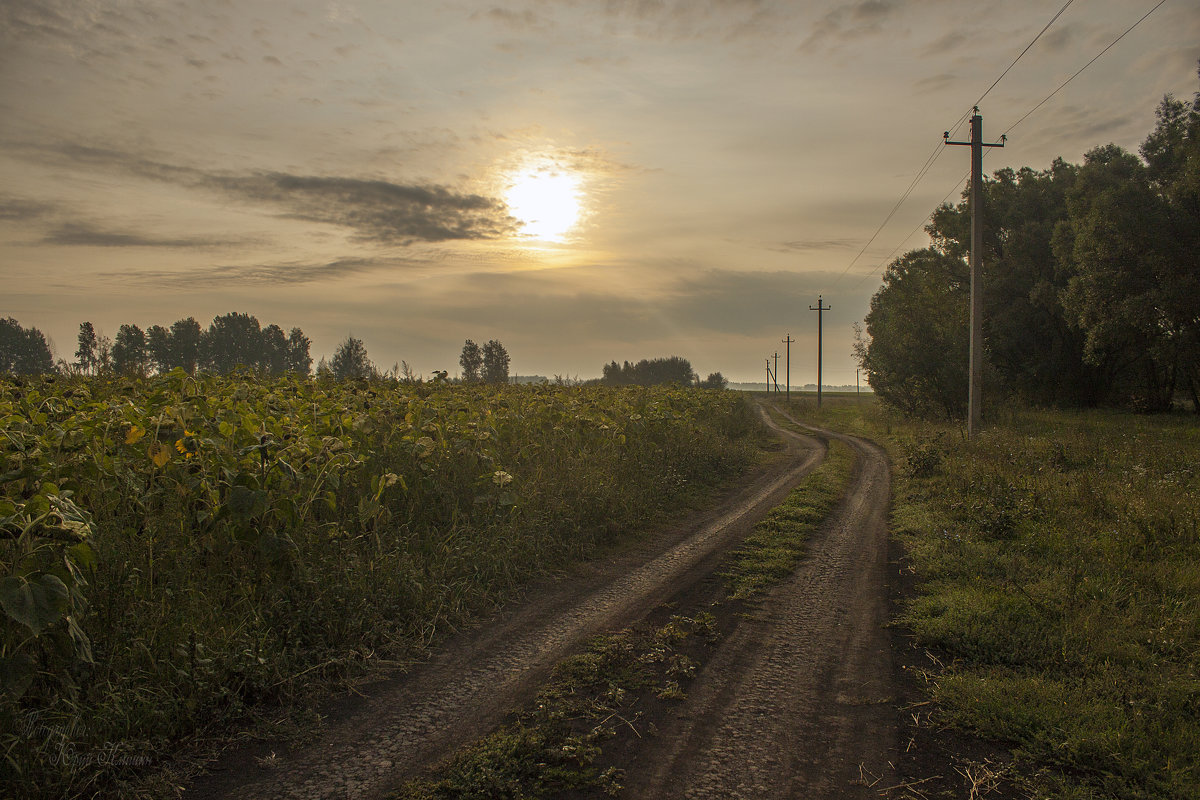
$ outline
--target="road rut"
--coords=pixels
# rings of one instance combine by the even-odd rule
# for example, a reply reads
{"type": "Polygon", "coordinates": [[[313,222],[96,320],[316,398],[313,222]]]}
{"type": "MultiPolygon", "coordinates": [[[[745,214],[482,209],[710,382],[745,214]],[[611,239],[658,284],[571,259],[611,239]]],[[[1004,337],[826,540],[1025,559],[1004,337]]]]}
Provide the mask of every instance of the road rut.
{"type": "Polygon", "coordinates": [[[638,798],[821,798],[878,797],[871,785],[890,773],[897,749],[892,653],[887,630],[887,514],[890,495],[890,474],[885,452],[869,441],[803,425],[818,436],[840,439],[856,451],[857,465],[843,501],[811,541],[805,559],[790,579],[775,588],[754,613],[729,635],[690,687],[688,701],[626,774],[625,784],[638,798]]]}

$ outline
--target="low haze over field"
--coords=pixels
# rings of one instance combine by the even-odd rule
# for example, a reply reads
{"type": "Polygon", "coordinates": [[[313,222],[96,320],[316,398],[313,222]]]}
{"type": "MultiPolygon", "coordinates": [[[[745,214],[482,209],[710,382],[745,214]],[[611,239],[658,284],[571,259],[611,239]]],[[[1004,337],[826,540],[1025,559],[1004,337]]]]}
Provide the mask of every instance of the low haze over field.
{"type": "MultiPolygon", "coordinates": [[[[503,4],[393,0],[350,2],[34,2],[3,0],[0,19],[0,313],[43,330],[69,360],[80,321],[112,336],[122,322],[150,326],[240,310],[311,335],[314,356],[327,355],[349,334],[361,338],[380,367],[405,359],[419,372],[455,368],[463,339],[504,341],[516,374],[597,376],[605,362],[676,354],[738,382],[761,379],[764,361],[791,333],[793,385],[815,380],[816,299],[826,300],[824,381],[854,384],[851,323],[862,319],[888,257],[928,241],[914,228],[966,176],[967,149],[945,151],[869,247],[869,242],[943,136],[1054,16],[1061,3],[868,0],[856,3],[747,0],[535,0],[503,4]]],[[[1169,0],[1017,128],[1020,118],[1156,5],[1158,0],[1092,0],[1072,4],[980,104],[988,141],[1011,129],[1007,147],[988,153],[985,170],[1079,159],[1091,147],[1112,141],[1134,151],[1154,123],[1154,109],[1165,93],[1191,98],[1200,51],[1200,1],[1169,0]]]]}

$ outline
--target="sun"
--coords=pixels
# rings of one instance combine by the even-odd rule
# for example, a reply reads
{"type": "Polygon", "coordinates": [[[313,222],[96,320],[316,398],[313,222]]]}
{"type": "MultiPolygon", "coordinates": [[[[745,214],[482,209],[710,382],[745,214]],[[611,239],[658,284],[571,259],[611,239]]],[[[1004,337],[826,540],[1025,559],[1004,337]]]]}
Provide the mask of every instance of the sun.
{"type": "Polygon", "coordinates": [[[520,222],[520,233],[524,236],[552,242],[563,242],[580,221],[582,204],[582,189],[579,175],[555,166],[523,167],[510,176],[510,185],[504,195],[510,214],[520,222]]]}

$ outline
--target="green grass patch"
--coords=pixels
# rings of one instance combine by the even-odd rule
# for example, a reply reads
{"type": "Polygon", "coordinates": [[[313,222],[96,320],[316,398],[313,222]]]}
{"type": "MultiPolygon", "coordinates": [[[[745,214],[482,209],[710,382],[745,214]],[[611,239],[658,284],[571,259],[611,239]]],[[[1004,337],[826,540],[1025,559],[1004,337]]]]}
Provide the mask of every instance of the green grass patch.
{"type": "Polygon", "coordinates": [[[756,524],[754,530],[734,553],[725,574],[729,596],[733,599],[746,599],[758,594],[790,575],[803,556],[808,537],[827,516],[843,494],[854,464],[854,456],[849,447],[836,440],[830,440],[826,460],[798,487],[789,494],[783,503],[771,510],[765,518],[756,524]]]}
{"type": "Polygon", "coordinates": [[[904,421],[879,408],[827,408],[821,424],[858,431],[887,445],[894,466],[892,531],[903,541],[919,582],[901,620],[945,666],[928,674],[934,725],[951,726],[1006,745],[1014,755],[1013,773],[1022,791],[1039,798],[1122,798],[1172,800],[1200,797],[1200,463],[1200,423],[1192,416],[1143,416],[1105,411],[1063,412],[996,409],[979,438],[967,443],[959,426],[904,421]]]}

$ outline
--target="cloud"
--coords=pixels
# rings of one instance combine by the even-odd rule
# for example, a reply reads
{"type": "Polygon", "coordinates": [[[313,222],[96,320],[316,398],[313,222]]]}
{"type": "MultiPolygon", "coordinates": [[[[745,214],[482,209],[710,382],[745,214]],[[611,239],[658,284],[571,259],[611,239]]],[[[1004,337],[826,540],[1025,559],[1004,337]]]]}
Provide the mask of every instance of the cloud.
{"type": "Polygon", "coordinates": [[[184,271],[143,270],[97,273],[97,278],[108,282],[191,290],[218,289],[232,287],[294,285],[341,278],[374,270],[418,263],[394,259],[344,258],[326,262],[290,262],[249,265],[222,265],[184,271]]]}
{"type": "Polygon", "coordinates": [[[56,208],[53,204],[46,203],[13,196],[0,195],[0,222],[23,222],[46,217],[52,214],[56,208]]]}
{"type": "Polygon", "coordinates": [[[841,249],[849,249],[855,246],[855,240],[847,239],[829,239],[827,240],[797,240],[780,243],[769,248],[777,252],[808,252],[841,249]]]}
{"type": "Polygon", "coordinates": [[[249,240],[217,239],[196,237],[176,238],[161,238],[134,233],[103,230],[88,223],[70,222],[62,224],[48,232],[38,243],[48,245],[108,247],[206,248],[248,244],[249,240]]]}
{"type": "Polygon", "coordinates": [[[444,186],[395,183],[383,180],[347,177],[300,175],[278,172],[226,173],[169,164],[118,150],[67,143],[55,145],[20,145],[16,148],[57,163],[65,161],[75,167],[108,170],[218,194],[235,201],[272,210],[283,217],[348,228],[356,241],[403,246],[419,241],[433,242],[499,238],[514,231],[517,223],[508,215],[506,206],[498,199],[456,192],[444,186]]]}
{"type": "Polygon", "coordinates": [[[898,4],[895,0],[864,0],[851,4],[842,4],[819,19],[814,25],[811,33],[801,45],[801,50],[811,50],[826,46],[835,47],[841,44],[883,32],[885,23],[891,16],[898,4]]]}

